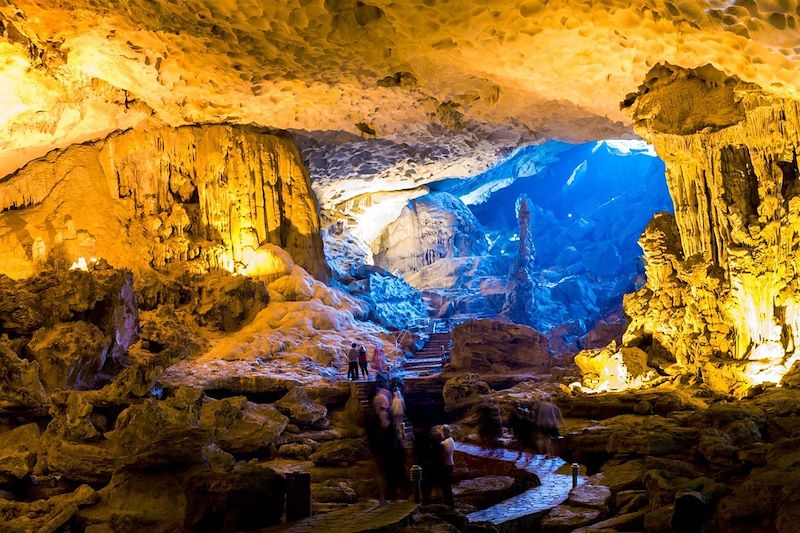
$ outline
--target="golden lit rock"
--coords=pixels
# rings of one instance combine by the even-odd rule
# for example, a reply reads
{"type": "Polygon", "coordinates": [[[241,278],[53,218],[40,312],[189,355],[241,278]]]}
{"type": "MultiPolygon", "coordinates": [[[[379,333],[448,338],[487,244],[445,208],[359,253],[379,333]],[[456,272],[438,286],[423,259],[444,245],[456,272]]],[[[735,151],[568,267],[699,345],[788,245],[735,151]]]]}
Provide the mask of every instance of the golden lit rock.
{"type": "Polygon", "coordinates": [[[647,285],[625,299],[625,311],[632,319],[624,338],[624,346],[639,346],[648,352],[652,365],[667,373],[674,373],[674,363],[686,374],[701,374],[705,382],[720,391],[740,393],[755,384],[778,383],[800,357],[795,340],[800,335],[797,250],[800,246],[800,177],[798,162],[800,114],[797,100],[783,98],[707,67],[693,71],[662,65],[655,67],[637,94],[629,96],[624,105],[631,106],[638,133],[652,144],[667,164],[667,179],[675,206],[675,217],[660,213],[649,225],[640,239],[646,262],[647,285]]]}
{"type": "Polygon", "coordinates": [[[223,3],[211,0],[156,2],[13,0],[0,7],[3,102],[0,118],[1,175],[55,147],[103,136],[108,132],[138,124],[152,113],[171,126],[200,122],[239,122],[309,130],[333,130],[400,140],[434,136],[436,131],[477,132],[469,142],[491,136],[499,146],[516,143],[509,131],[535,138],[589,139],[615,136],[629,129],[616,104],[660,60],[695,68],[710,62],[728,73],[788,95],[798,92],[796,39],[797,15],[792,3],[751,2],[744,6],[694,0],[634,3],[611,0],[590,3],[492,0],[475,4],[461,0],[364,3],[354,0],[329,3],[321,0],[223,3]]]}
{"type": "Polygon", "coordinates": [[[202,271],[219,267],[232,272],[256,275],[278,274],[286,270],[281,252],[261,247],[268,243],[285,249],[297,263],[324,280],[328,273],[322,250],[317,210],[307,173],[289,136],[253,127],[211,125],[176,128],[147,128],[118,133],[104,140],[53,152],[29,164],[0,183],[0,208],[7,210],[0,215],[0,236],[11,259],[0,266],[0,271],[17,278],[31,274],[46,253],[51,262],[65,261],[85,271],[90,257],[102,257],[115,266],[135,269],[160,268],[177,261],[188,263],[190,269],[202,271]]]}

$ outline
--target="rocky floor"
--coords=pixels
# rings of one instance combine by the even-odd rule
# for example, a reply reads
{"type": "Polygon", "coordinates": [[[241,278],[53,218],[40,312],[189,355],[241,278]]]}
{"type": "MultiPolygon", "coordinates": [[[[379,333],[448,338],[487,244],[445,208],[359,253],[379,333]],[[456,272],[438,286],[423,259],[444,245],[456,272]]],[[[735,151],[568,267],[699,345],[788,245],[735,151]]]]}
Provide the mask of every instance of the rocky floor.
{"type": "MultiPolygon", "coordinates": [[[[370,453],[357,388],[337,372],[308,381],[314,367],[286,358],[283,363],[304,369],[290,376],[237,373],[179,384],[161,382],[164,369],[190,357],[207,340],[193,335],[199,326],[187,323],[189,312],[203,309],[206,325],[241,319],[259,309],[227,308],[226,289],[254,295],[248,281],[222,280],[219,295],[204,305],[197,295],[181,297],[179,282],[136,289],[140,314],[137,331],[129,276],[124,271],[70,272],[61,286],[46,278],[33,278],[21,287],[2,279],[0,371],[0,531],[247,531],[281,524],[287,471],[310,471],[314,513],[355,512],[378,495],[377,470],[370,453]],[[105,362],[83,346],[107,345],[105,362]]],[[[459,372],[449,364],[444,373],[405,381],[408,415],[416,428],[448,422],[461,445],[455,475],[456,510],[431,505],[414,511],[402,527],[409,531],[539,530],[556,532],[588,529],[663,531],[670,528],[676,494],[690,489],[703,497],[707,530],[731,532],[792,531],[800,516],[800,430],[800,391],[787,387],[759,387],[737,400],[689,383],[620,393],[588,394],[561,384],[574,381],[570,367],[539,370],[491,365],[482,373],[459,372]],[[581,464],[585,482],[570,491],[571,479],[552,462],[537,457],[534,435],[537,410],[549,396],[567,417],[561,457],[581,464]]]]}
{"type": "Polygon", "coordinates": [[[533,517],[550,509],[566,500],[572,486],[571,474],[562,468],[566,463],[562,458],[552,458],[525,452],[508,450],[501,448],[489,448],[459,443],[455,449],[462,453],[511,462],[519,469],[533,473],[540,479],[540,485],[485,509],[468,514],[467,518],[473,522],[490,522],[496,525],[500,525],[533,517]]]}

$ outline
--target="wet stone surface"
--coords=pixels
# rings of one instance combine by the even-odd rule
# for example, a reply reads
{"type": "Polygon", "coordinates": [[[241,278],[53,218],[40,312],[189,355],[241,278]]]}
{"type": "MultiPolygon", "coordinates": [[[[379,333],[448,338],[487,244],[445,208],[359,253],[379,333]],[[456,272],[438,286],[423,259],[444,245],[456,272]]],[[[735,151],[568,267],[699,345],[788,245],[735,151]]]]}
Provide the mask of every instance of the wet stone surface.
{"type": "Polygon", "coordinates": [[[546,456],[525,452],[502,449],[491,449],[457,442],[456,450],[462,453],[503,461],[513,462],[516,467],[536,474],[541,481],[541,485],[514,496],[486,509],[474,512],[468,515],[468,519],[472,522],[488,521],[497,524],[544,512],[560,504],[566,500],[572,487],[572,480],[570,475],[555,473],[559,468],[566,464],[564,460],[559,458],[547,458],[546,456]]]}

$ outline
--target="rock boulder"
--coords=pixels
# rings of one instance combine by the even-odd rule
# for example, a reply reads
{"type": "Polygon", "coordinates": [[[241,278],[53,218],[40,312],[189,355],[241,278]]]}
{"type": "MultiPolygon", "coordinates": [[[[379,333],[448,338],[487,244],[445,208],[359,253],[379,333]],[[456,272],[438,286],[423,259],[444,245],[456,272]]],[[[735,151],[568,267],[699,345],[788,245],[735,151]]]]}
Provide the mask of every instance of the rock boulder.
{"type": "Polygon", "coordinates": [[[447,380],[442,390],[445,406],[445,410],[449,412],[466,409],[481,402],[485,394],[489,393],[491,389],[487,383],[480,380],[480,375],[471,373],[458,376],[447,380]]]}
{"type": "Polygon", "coordinates": [[[319,421],[327,415],[327,408],[319,403],[311,399],[302,387],[294,387],[284,396],[274,404],[276,408],[288,416],[293,423],[303,426],[309,426],[319,421]]]}
{"type": "Polygon", "coordinates": [[[250,453],[266,447],[273,443],[283,431],[290,420],[271,405],[262,405],[247,401],[245,397],[241,396],[222,400],[213,400],[203,405],[200,412],[200,426],[216,432],[215,440],[223,450],[234,453],[250,453]]]}
{"type": "Polygon", "coordinates": [[[528,326],[483,319],[468,322],[457,327],[453,330],[452,366],[459,370],[504,372],[509,369],[532,368],[538,371],[543,371],[549,368],[550,360],[547,338],[528,326]]]}

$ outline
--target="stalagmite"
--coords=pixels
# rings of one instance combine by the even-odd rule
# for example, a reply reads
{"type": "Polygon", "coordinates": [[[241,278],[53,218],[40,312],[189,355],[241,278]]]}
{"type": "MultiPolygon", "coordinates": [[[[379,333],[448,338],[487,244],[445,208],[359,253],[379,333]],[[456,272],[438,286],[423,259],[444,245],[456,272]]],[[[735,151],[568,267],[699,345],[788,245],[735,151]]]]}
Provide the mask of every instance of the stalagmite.
{"type": "Polygon", "coordinates": [[[524,194],[516,201],[516,212],[519,225],[519,246],[517,255],[509,271],[509,281],[506,287],[506,298],[500,315],[519,324],[534,324],[536,310],[534,298],[533,266],[535,257],[535,252],[531,232],[531,214],[529,206],[530,200],[524,194]]]}

